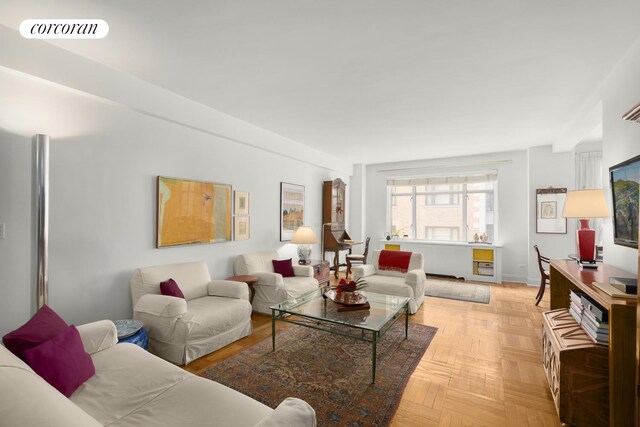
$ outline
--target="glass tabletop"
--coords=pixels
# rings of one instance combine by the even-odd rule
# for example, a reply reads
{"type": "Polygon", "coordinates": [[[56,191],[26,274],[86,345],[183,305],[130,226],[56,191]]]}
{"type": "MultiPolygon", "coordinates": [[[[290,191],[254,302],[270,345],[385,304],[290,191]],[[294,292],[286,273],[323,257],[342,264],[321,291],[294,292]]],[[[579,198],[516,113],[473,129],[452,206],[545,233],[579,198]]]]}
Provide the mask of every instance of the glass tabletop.
{"type": "Polygon", "coordinates": [[[404,310],[410,298],[379,294],[365,291],[358,292],[366,297],[370,307],[369,309],[349,311],[338,311],[339,304],[323,296],[327,288],[321,288],[296,298],[287,300],[270,308],[278,312],[305,317],[307,318],[340,324],[371,331],[379,331],[400,312],[404,310]]]}

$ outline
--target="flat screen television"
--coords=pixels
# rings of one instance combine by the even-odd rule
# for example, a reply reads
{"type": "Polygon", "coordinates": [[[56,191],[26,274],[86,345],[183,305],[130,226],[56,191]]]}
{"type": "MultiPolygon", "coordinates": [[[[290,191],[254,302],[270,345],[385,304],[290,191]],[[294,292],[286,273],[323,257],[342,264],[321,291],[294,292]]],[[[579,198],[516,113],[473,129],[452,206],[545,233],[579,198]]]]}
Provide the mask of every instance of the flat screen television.
{"type": "Polygon", "coordinates": [[[639,205],[640,183],[640,155],[609,168],[612,195],[613,201],[614,243],[634,248],[638,248],[638,227],[639,205]]]}

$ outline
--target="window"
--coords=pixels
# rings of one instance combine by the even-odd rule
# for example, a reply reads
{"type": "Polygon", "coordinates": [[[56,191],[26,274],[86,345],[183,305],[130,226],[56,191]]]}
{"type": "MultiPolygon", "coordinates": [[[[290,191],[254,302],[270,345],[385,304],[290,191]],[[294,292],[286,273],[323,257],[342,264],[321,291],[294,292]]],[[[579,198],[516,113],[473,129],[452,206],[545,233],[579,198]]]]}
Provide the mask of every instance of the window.
{"type": "Polygon", "coordinates": [[[497,177],[495,173],[479,175],[470,175],[430,178],[405,178],[388,180],[389,196],[389,222],[392,234],[418,240],[441,241],[472,241],[475,234],[481,235],[486,233],[490,242],[495,241],[495,211],[494,194],[497,177]]]}

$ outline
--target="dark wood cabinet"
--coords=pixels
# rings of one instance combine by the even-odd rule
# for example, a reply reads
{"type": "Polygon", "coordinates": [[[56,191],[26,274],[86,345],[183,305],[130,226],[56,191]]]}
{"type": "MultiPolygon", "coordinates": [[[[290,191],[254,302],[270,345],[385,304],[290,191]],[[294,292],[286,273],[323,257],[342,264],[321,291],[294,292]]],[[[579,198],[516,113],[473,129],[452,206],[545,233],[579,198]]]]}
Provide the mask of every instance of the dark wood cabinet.
{"type": "Polygon", "coordinates": [[[351,247],[353,243],[345,228],[346,207],[345,204],[346,183],[339,178],[332,181],[324,181],[323,186],[323,217],[322,259],[325,260],[325,252],[329,251],[334,253],[332,270],[333,269],[337,279],[340,264],[339,259],[339,254],[341,250],[347,250],[351,253],[351,247]]]}
{"type": "Polygon", "coordinates": [[[625,426],[635,426],[637,417],[636,410],[636,380],[635,346],[629,343],[636,343],[636,319],[637,299],[614,298],[595,286],[593,282],[609,283],[609,277],[631,277],[630,273],[603,263],[598,265],[597,269],[591,270],[587,269],[581,270],[576,262],[568,260],[551,260],[550,271],[550,308],[554,310],[562,308],[569,308],[569,295],[571,290],[584,292],[587,296],[608,310],[609,316],[609,345],[608,349],[609,387],[609,425],[613,427],[625,426]]]}
{"type": "Polygon", "coordinates": [[[331,231],[341,230],[345,230],[345,201],[346,183],[339,178],[332,181],[325,181],[323,184],[323,223],[333,223],[331,227],[331,231]]]}

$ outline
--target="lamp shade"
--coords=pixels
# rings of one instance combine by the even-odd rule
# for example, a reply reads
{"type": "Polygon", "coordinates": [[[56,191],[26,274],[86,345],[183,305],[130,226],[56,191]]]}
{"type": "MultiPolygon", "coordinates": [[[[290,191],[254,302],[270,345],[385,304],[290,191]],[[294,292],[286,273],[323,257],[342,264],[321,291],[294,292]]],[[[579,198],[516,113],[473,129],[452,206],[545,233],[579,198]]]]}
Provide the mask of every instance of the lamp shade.
{"type": "Polygon", "coordinates": [[[562,217],[567,218],[604,218],[609,216],[609,210],[605,198],[603,189],[590,189],[588,190],[580,190],[568,191],[564,206],[562,217]]]}
{"type": "Polygon", "coordinates": [[[307,226],[300,226],[296,231],[290,243],[299,244],[313,244],[320,243],[320,241],[315,233],[311,227],[307,226]]]}

